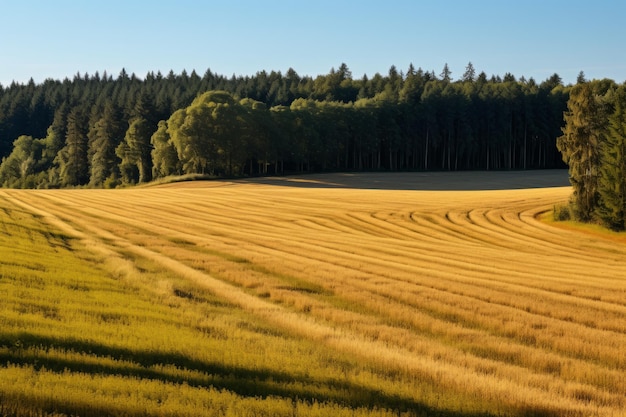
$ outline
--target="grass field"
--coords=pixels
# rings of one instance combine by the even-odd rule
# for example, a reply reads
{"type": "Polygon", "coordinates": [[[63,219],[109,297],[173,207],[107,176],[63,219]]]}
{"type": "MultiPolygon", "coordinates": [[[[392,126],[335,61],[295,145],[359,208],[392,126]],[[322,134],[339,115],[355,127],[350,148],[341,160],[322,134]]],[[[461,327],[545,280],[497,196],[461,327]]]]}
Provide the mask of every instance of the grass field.
{"type": "Polygon", "coordinates": [[[626,236],[541,222],[540,217],[569,197],[566,173],[541,171],[528,173],[344,174],[234,181],[191,182],[121,190],[0,190],[0,416],[196,415],[271,416],[626,416],[626,236]]]}

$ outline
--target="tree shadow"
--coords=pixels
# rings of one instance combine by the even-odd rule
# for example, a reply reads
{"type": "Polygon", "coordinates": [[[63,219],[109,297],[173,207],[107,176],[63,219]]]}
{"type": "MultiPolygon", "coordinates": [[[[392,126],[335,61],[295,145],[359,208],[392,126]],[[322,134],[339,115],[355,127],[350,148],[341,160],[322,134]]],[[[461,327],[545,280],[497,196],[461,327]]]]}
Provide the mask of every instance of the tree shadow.
{"type": "MultiPolygon", "coordinates": [[[[219,363],[198,361],[180,354],[118,348],[83,340],[68,338],[54,338],[22,333],[17,340],[0,340],[0,347],[5,347],[0,355],[0,367],[12,364],[31,366],[37,370],[44,369],[49,372],[71,372],[139,378],[177,384],[186,384],[193,387],[212,387],[219,390],[225,390],[247,397],[265,398],[269,396],[287,398],[297,401],[333,403],[352,408],[387,409],[419,415],[446,417],[486,417],[494,415],[489,413],[461,413],[432,407],[407,397],[393,396],[346,381],[329,378],[312,379],[301,375],[267,369],[252,369],[224,365],[219,363]],[[51,348],[86,354],[90,356],[119,360],[119,363],[85,363],[64,358],[45,356],[45,350],[51,348]],[[178,368],[199,372],[198,376],[182,376],[173,375],[157,365],[172,365],[178,368]],[[23,354],[28,347],[41,349],[42,355],[23,354]]],[[[520,410],[520,415],[551,416],[534,410],[520,410]]],[[[106,415],[108,410],[98,410],[106,415]]],[[[62,404],[58,404],[62,408],[66,407],[62,404]]]]}
{"type": "Polygon", "coordinates": [[[259,184],[286,187],[309,188],[323,188],[391,190],[459,191],[472,191],[560,187],[570,186],[567,170],[556,170],[498,171],[427,172],[395,173],[336,173],[299,175],[280,177],[262,177],[243,180],[234,180],[235,183],[259,184]]]}

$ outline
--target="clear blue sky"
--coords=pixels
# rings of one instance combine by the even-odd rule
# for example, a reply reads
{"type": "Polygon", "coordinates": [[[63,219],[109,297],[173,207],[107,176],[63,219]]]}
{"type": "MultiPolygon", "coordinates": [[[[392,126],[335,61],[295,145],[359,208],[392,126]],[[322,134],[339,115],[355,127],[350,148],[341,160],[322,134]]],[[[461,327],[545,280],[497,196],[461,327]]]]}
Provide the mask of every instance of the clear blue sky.
{"type": "Polygon", "coordinates": [[[444,0],[334,1],[240,0],[178,0],[174,1],[112,0],[97,1],[41,0],[0,0],[0,83],[5,86],[14,81],[25,83],[32,77],[38,84],[47,78],[61,79],[84,73],[106,72],[116,77],[123,68],[141,78],[149,71],[176,72],[196,70],[200,76],[208,69],[223,75],[252,75],[261,70],[286,72],[291,66],[299,75],[325,74],[345,62],[355,78],[387,73],[392,64],[404,72],[410,64],[439,74],[447,62],[454,79],[460,77],[470,60],[478,72],[484,71],[488,76],[510,74],[542,81],[557,72],[566,83],[573,83],[581,69],[589,79],[609,77],[620,83],[626,81],[626,2],[619,0],[444,0]]]}

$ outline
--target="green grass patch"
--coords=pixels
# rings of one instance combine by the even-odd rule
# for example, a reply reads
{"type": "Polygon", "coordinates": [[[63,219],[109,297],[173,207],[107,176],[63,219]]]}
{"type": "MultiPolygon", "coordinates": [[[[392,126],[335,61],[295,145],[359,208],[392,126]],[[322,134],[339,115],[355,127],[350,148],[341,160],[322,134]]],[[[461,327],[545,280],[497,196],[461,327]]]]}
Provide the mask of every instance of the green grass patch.
{"type": "Polygon", "coordinates": [[[569,216],[558,214],[565,210],[563,207],[556,206],[552,212],[549,211],[544,213],[539,217],[541,221],[563,229],[577,231],[588,235],[605,238],[614,241],[621,242],[626,244],[626,232],[619,232],[611,230],[600,224],[594,223],[587,223],[574,220],[569,216]]]}
{"type": "Polygon", "coordinates": [[[207,174],[187,174],[181,175],[169,176],[155,180],[149,183],[137,185],[133,187],[149,187],[161,185],[171,184],[183,182],[215,180],[219,178],[218,176],[207,174]]]}

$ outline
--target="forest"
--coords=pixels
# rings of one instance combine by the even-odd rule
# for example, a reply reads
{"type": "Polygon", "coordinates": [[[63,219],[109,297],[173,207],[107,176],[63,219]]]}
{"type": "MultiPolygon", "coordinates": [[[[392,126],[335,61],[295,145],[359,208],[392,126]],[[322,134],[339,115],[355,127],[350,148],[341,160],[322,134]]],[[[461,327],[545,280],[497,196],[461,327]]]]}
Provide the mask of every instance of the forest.
{"type": "MultiPolygon", "coordinates": [[[[565,86],[557,73],[540,83],[510,74],[489,77],[469,63],[460,77],[454,79],[447,63],[439,75],[410,65],[405,73],[392,65],[387,74],[354,79],[346,63],[317,77],[301,76],[291,68],[285,73],[262,71],[253,76],[221,76],[208,70],[201,76],[195,72],[148,73],[143,79],[122,70],[116,78],[108,74],[78,74],[69,79],[0,86],[0,185],[13,188],[113,187],[150,181],[172,175],[199,174],[230,177],[329,171],[507,170],[565,167],[555,144],[560,135],[571,85],[565,86]]],[[[585,82],[582,71],[577,82],[585,82]]]]}

